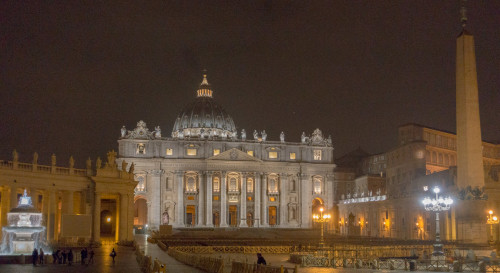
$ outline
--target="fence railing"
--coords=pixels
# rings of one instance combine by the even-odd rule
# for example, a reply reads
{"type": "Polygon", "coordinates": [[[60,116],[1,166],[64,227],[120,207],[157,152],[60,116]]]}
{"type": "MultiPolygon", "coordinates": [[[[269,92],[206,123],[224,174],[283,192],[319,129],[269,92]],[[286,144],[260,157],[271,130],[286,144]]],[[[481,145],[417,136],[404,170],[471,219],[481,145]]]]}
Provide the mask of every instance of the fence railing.
{"type": "Polygon", "coordinates": [[[183,263],[200,269],[210,273],[223,273],[224,264],[222,259],[219,258],[203,257],[196,254],[185,252],[177,249],[177,247],[168,248],[168,255],[183,263]]]}
{"type": "Polygon", "coordinates": [[[251,264],[240,262],[232,261],[231,273],[297,273],[298,271],[297,267],[293,268],[284,267],[283,265],[279,266],[273,266],[263,265],[251,264]]]}

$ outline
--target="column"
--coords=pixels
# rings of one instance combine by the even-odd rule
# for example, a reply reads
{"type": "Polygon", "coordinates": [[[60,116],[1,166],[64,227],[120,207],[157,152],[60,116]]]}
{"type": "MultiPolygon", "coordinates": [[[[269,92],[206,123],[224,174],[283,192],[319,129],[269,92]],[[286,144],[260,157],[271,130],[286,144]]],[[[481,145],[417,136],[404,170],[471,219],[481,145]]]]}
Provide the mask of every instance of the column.
{"type": "Polygon", "coordinates": [[[30,188],[30,195],[32,202],[32,206],[36,209],[38,209],[38,200],[39,202],[37,190],[34,188],[30,188]]]}
{"type": "Polygon", "coordinates": [[[323,195],[326,197],[326,210],[329,210],[333,208],[333,204],[334,200],[333,200],[335,195],[334,190],[334,174],[327,174],[325,177],[326,194],[323,195]]]}
{"type": "Polygon", "coordinates": [[[101,203],[101,194],[96,192],[95,194],[94,201],[93,220],[93,241],[95,242],[99,242],[100,240],[100,223],[101,203]]]}
{"type": "Polygon", "coordinates": [[[221,208],[220,223],[220,227],[228,227],[227,220],[226,221],[227,207],[227,199],[226,180],[226,173],[224,172],[222,172],[221,177],[221,208]]]}
{"type": "Polygon", "coordinates": [[[287,204],[286,206],[287,200],[287,192],[286,188],[288,180],[288,177],[286,173],[282,173],[281,175],[280,173],[280,179],[279,183],[280,189],[279,188],[280,193],[279,198],[280,203],[279,214],[279,223],[281,227],[285,227],[287,222],[287,215],[286,217],[287,211],[287,204]]]}
{"type": "Polygon", "coordinates": [[[254,217],[256,221],[254,221],[254,225],[258,227],[260,226],[261,220],[261,210],[260,212],[261,206],[261,194],[260,190],[261,186],[260,187],[261,179],[261,175],[258,173],[254,172],[254,176],[255,180],[254,185],[255,185],[254,192],[255,199],[254,206],[254,212],[255,216],[254,217]]]}
{"type": "Polygon", "coordinates": [[[261,222],[263,227],[268,227],[268,215],[267,202],[268,198],[267,193],[267,188],[268,178],[267,173],[264,173],[262,179],[262,188],[261,186],[262,198],[261,217],[261,222]]]}
{"type": "Polygon", "coordinates": [[[17,187],[12,186],[10,192],[10,209],[16,208],[18,204],[17,193],[17,187]]]}
{"type": "Polygon", "coordinates": [[[306,174],[300,174],[301,188],[300,187],[301,193],[301,227],[304,228],[310,228],[311,226],[311,219],[312,215],[311,210],[311,204],[312,200],[310,200],[312,195],[312,191],[311,182],[310,176],[306,174]]]}
{"type": "Polygon", "coordinates": [[[134,194],[128,194],[128,222],[127,235],[128,241],[133,241],[134,239],[133,235],[134,213],[134,194]]]}
{"type": "Polygon", "coordinates": [[[63,194],[63,201],[62,206],[63,214],[73,214],[74,193],[73,191],[64,191],[63,194]]]}
{"type": "Polygon", "coordinates": [[[0,213],[1,217],[1,226],[5,226],[8,224],[7,221],[7,213],[9,210],[9,201],[7,197],[9,194],[8,195],[8,191],[5,187],[2,189],[1,196],[1,209],[0,213]]]}
{"type": "Polygon", "coordinates": [[[213,198],[212,193],[213,189],[212,182],[212,171],[208,171],[206,177],[206,226],[209,227],[213,227],[213,219],[212,202],[213,198]]]}
{"type": "Polygon", "coordinates": [[[160,208],[161,196],[162,193],[160,189],[161,179],[161,175],[163,172],[163,170],[148,170],[147,181],[146,180],[147,185],[147,189],[148,201],[150,204],[150,208],[148,212],[148,221],[149,229],[159,229],[160,221],[162,217],[160,208]]]}
{"type": "Polygon", "coordinates": [[[184,219],[184,196],[183,177],[183,173],[182,171],[178,171],[177,173],[176,171],[177,187],[177,194],[178,192],[177,201],[177,208],[176,223],[178,227],[183,227],[185,226],[184,219]]]}
{"type": "Polygon", "coordinates": [[[246,220],[247,204],[246,191],[247,193],[247,180],[248,174],[243,172],[242,177],[241,193],[240,208],[240,227],[248,227],[246,220]]]}
{"type": "Polygon", "coordinates": [[[48,195],[49,195],[47,214],[48,219],[47,220],[47,236],[49,241],[51,241],[55,240],[56,228],[56,212],[57,214],[56,208],[57,210],[56,201],[56,193],[54,190],[50,190],[48,195]]]}
{"type": "Polygon", "coordinates": [[[129,221],[128,216],[128,206],[129,204],[128,199],[128,195],[125,193],[121,193],[119,202],[120,200],[119,219],[119,241],[128,241],[127,235],[128,221],[129,221]]]}
{"type": "Polygon", "coordinates": [[[206,179],[207,175],[206,172],[202,172],[200,177],[199,175],[198,201],[198,213],[197,211],[198,219],[197,226],[204,226],[204,218],[205,210],[204,211],[205,204],[205,200],[204,202],[205,196],[206,179]]]}

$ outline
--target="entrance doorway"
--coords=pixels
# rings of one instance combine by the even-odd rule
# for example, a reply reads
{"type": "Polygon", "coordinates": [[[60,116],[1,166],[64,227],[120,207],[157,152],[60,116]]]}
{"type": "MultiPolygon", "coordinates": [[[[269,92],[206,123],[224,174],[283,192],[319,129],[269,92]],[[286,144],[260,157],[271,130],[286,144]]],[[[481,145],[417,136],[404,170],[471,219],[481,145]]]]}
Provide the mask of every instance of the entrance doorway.
{"type": "Polygon", "coordinates": [[[112,236],[113,234],[113,225],[115,222],[113,218],[112,214],[109,210],[105,210],[101,212],[101,222],[100,220],[101,228],[100,226],[101,235],[106,236],[112,236]]]}
{"type": "Polygon", "coordinates": [[[147,204],[145,199],[141,198],[138,198],[134,203],[134,226],[143,226],[147,224],[147,204]]]}
{"type": "Polygon", "coordinates": [[[229,220],[230,226],[235,227],[237,226],[237,207],[236,205],[233,205],[229,206],[229,220]]]}
{"type": "Polygon", "coordinates": [[[277,225],[277,207],[275,206],[270,206],[269,209],[269,225],[272,226],[277,225]]]}
{"type": "MultiPolygon", "coordinates": [[[[312,202],[312,209],[311,218],[312,220],[312,215],[316,214],[319,215],[321,214],[320,209],[321,208],[325,209],[323,200],[320,198],[315,198],[312,202]]],[[[312,226],[314,228],[321,228],[321,223],[320,223],[313,221],[312,226]]],[[[326,211],[323,211],[323,213],[326,213],[326,211]]]]}
{"type": "Polygon", "coordinates": [[[190,205],[186,206],[186,225],[189,226],[194,226],[195,224],[195,206],[193,205],[190,205]]]}

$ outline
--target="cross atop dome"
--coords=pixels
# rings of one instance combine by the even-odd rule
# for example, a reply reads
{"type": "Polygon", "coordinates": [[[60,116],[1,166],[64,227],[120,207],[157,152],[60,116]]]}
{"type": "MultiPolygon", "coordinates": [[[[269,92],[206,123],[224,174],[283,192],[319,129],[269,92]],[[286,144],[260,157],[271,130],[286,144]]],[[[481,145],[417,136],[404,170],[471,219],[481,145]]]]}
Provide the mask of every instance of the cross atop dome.
{"type": "Polygon", "coordinates": [[[210,84],[208,83],[206,70],[204,70],[202,83],[200,85],[198,90],[197,91],[197,97],[208,97],[212,98],[212,94],[213,92],[210,88],[210,84]]]}

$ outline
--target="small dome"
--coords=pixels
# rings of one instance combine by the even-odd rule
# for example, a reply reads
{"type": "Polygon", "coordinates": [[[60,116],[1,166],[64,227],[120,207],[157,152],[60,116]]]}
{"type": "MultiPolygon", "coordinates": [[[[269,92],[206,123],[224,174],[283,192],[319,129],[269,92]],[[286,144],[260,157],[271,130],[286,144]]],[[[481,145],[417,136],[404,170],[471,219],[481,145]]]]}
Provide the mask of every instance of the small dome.
{"type": "Polygon", "coordinates": [[[204,78],[197,91],[197,97],[194,102],[187,105],[178,116],[175,122],[172,132],[172,137],[177,138],[211,138],[215,137],[226,138],[236,138],[236,127],[233,120],[220,105],[215,102],[212,96],[213,92],[207,80],[206,74],[204,74],[204,78]]]}

